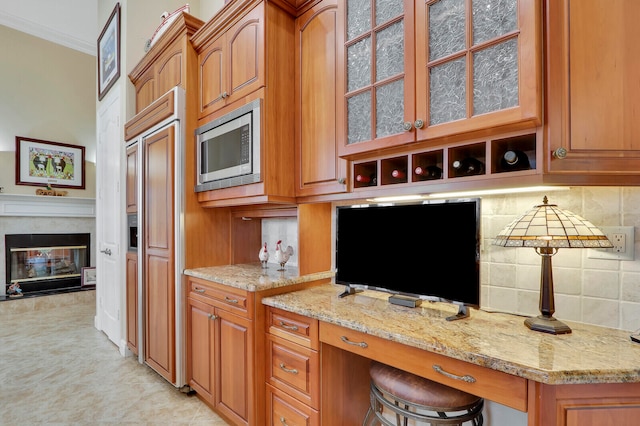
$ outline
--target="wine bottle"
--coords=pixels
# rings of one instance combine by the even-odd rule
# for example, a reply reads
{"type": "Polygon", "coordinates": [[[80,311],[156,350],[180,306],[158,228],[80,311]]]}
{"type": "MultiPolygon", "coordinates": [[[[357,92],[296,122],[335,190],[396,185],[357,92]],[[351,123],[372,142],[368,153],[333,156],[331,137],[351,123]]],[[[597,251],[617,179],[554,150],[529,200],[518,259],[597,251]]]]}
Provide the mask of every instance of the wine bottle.
{"type": "Polygon", "coordinates": [[[442,176],[442,169],[435,165],[430,165],[425,167],[417,166],[414,170],[414,174],[421,177],[423,179],[427,180],[436,179],[440,179],[442,176]]]}
{"type": "Polygon", "coordinates": [[[530,162],[528,156],[523,152],[519,150],[507,150],[501,159],[501,169],[507,171],[526,170],[530,169],[530,162]]]}
{"type": "Polygon", "coordinates": [[[484,163],[474,157],[468,157],[461,160],[455,160],[452,164],[456,176],[466,176],[483,174],[485,170],[484,163]]]}
{"type": "Polygon", "coordinates": [[[369,175],[360,174],[356,175],[356,181],[367,186],[371,186],[376,185],[377,181],[376,175],[377,174],[373,173],[369,175]]]}
{"type": "Polygon", "coordinates": [[[402,179],[406,177],[406,172],[403,170],[399,169],[395,169],[391,172],[391,176],[395,179],[402,179]]]}

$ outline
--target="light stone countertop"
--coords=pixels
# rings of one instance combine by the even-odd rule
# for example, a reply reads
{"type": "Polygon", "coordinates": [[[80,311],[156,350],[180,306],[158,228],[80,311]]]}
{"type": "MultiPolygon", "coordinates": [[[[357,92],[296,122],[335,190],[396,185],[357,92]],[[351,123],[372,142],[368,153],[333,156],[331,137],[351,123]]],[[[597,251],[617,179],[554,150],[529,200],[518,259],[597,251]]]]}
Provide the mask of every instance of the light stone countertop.
{"type": "Polygon", "coordinates": [[[285,271],[278,271],[279,266],[274,264],[269,264],[264,270],[259,262],[254,264],[241,264],[185,269],[183,273],[186,275],[203,279],[226,285],[232,287],[254,292],[303,283],[323,279],[331,278],[336,274],[332,271],[328,271],[303,275],[301,276],[297,268],[285,265],[285,271]]]}
{"type": "Polygon", "coordinates": [[[387,300],[389,294],[369,290],[342,298],[337,297],[345,287],[339,285],[328,284],[308,289],[265,298],[261,303],[274,307],[386,339],[546,384],[578,384],[640,382],[640,344],[631,341],[626,331],[564,321],[573,329],[571,334],[553,335],[529,330],[524,324],[525,317],[515,315],[470,309],[470,318],[449,322],[445,318],[457,312],[457,306],[438,302],[423,302],[421,307],[409,308],[390,304],[387,300]]]}

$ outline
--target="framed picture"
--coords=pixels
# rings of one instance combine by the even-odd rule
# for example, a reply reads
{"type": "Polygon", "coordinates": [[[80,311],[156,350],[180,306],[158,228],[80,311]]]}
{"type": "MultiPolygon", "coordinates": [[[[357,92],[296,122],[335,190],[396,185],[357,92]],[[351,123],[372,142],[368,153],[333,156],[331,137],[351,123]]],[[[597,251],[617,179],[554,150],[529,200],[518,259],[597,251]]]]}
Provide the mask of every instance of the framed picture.
{"type": "Polygon", "coordinates": [[[98,39],[97,53],[98,65],[98,97],[100,101],[120,76],[120,4],[117,3],[98,39]]]}
{"type": "Polygon", "coordinates": [[[81,286],[83,288],[88,288],[95,287],[97,282],[96,275],[96,267],[82,267],[81,286]]]}
{"type": "Polygon", "coordinates": [[[85,189],[85,147],[16,136],[16,185],[46,186],[63,188],[85,189]]]}

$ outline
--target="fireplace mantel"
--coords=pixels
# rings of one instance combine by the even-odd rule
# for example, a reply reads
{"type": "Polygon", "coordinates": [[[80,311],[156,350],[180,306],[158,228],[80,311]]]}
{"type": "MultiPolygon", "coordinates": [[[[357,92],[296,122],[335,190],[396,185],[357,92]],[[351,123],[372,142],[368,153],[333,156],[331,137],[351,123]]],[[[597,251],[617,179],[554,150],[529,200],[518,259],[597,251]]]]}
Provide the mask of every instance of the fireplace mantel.
{"type": "Polygon", "coordinates": [[[57,196],[43,196],[29,195],[7,194],[0,194],[0,216],[37,217],[96,217],[95,199],[91,198],[84,198],[57,196]]]}

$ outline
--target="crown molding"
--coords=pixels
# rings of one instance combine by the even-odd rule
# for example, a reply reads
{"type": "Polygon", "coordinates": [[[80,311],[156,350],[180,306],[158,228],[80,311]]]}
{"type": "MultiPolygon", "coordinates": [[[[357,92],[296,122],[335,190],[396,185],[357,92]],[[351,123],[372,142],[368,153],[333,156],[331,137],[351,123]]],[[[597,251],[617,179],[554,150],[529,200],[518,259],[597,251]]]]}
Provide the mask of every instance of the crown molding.
{"type": "Polygon", "coordinates": [[[45,40],[76,50],[89,55],[96,56],[97,46],[97,42],[91,43],[53,29],[49,27],[16,16],[0,10],[0,24],[45,40]]]}

